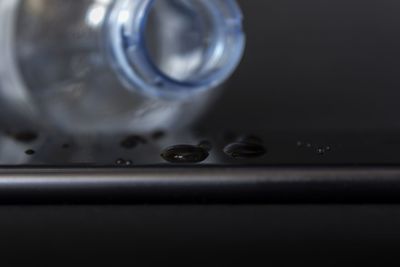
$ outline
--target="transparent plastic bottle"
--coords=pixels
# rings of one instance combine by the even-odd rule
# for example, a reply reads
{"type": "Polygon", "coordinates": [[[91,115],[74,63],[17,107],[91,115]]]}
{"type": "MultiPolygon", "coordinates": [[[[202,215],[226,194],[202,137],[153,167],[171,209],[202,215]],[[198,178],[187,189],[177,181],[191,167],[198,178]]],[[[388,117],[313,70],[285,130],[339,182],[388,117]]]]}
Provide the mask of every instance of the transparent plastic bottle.
{"type": "Polygon", "coordinates": [[[22,118],[44,125],[50,125],[68,132],[125,131],[145,132],[157,128],[173,127],[185,124],[199,114],[212,99],[220,86],[235,70],[243,54],[245,39],[242,28],[242,15],[235,0],[0,0],[0,103],[3,107],[2,116],[6,116],[8,122],[17,121],[9,117],[22,118]]]}

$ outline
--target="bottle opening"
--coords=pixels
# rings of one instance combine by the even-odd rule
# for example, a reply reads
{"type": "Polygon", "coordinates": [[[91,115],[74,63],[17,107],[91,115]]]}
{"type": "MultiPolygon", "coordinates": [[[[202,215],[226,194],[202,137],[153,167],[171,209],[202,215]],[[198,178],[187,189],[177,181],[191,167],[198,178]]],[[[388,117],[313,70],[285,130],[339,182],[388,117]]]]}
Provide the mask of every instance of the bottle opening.
{"type": "Polygon", "coordinates": [[[234,0],[122,0],[118,1],[110,18],[112,35],[110,39],[112,43],[113,60],[118,72],[133,88],[155,93],[159,95],[173,93],[183,95],[187,93],[216,87],[228,78],[236,68],[242,56],[245,42],[242,27],[242,16],[239,8],[234,0]]]}
{"type": "Polygon", "coordinates": [[[223,40],[219,40],[218,29],[218,22],[213,19],[212,12],[196,1],[155,0],[149,11],[144,31],[145,48],[147,48],[148,54],[155,67],[159,69],[163,74],[172,79],[181,82],[194,82],[202,79],[202,76],[206,76],[208,72],[212,72],[212,64],[208,64],[218,48],[218,42],[223,42],[223,40]]]}

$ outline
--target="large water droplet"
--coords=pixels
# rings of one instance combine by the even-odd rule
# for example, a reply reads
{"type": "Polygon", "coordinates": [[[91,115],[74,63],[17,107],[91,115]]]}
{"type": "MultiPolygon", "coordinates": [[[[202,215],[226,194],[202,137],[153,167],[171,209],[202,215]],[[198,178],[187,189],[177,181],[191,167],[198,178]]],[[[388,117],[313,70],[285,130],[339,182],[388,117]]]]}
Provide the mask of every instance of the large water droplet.
{"type": "Polygon", "coordinates": [[[202,162],[208,158],[209,154],[209,152],[203,148],[198,146],[186,145],[178,145],[170,147],[169,147],[164,150],[161,155],[163,159],[171,163],[198,163],[202,162]]]}
{"type": "Polygon", "coordinates": [[[233,158],[241,159],[255,158],[260,157],[266,154],[267,152],[266,148],[262,145],[260,144],[241,142],[235,142],[228,145],[224,148],[224,152],[228,155],[233,158]]]}

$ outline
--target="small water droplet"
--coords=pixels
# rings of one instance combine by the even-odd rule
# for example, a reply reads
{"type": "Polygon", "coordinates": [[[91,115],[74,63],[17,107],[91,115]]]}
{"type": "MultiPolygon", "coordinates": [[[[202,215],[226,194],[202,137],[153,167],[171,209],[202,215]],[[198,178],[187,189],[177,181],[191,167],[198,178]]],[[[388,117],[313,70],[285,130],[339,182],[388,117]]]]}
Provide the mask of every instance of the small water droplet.
{"type": "Polygon", "coordinates": [[[212,142],[206,141],[201,141],[198,146],[208,151],[211,151],[213,147],[211,143],[212,142]]]}
{"type": "Polygon", "coordinates": [[[189,145],[177,145],[175,146],[169,147],[164,150],[161,155],[162,158],[167,161],[171,163],[199,163],[207,159],[209,155],[208,151],[201,147],[189,145]]]}
{"type": "Polygon", "coordinates": [[[267,152],[266,148],[263,145],[259,144],[255,144],[240,142],[236,142],[228,145],[224,148],[224,152],[228,155],[233,158],[240,158],[244,159],[251,158],[255,158],[260,157],[266,154],[267,152]]]}
{"type": "Polygon", "coordinates": [[[153,136],[151,136],[153,140],[157,140],[161,139],[166,136],[166,133],[164,131],[160,130],[156,131],[151,135],[153,136]]]}
{"type": "Polygon", "coordinates": [[[64,149],[67,149],[71,147],[70,144],[66,143],[62,145],[63,150],[64,149]]]}
{"type": "Polygon", "coordinates": [[[136,136],[136,138],[140,144],[146,144],[149,142],[146,140],[147,139],[141,136],[136,136]]]}
{"type": "Polygon", "coordinates": [[[28,131],[14,132],[6,132],[6,134],[10,136],[16,140],[23,143],[30,143],[36,140],[39,136],[39,134],[33,131],[26,130],[28,131]]]}
{"type": "Polygon", "coordinates": [[[306,146],[308,148],[312,148],[312,144],[311,143],[307,143],[306,146]]]}
{"type": "Polygon", "coordinates": [[[326,146],[325,149],[327,151],[331,151],[332,149],[332,147],[330,146],[326,146]]]}
{"type": "Polygon", "coordinates": [[[115,163],[117,165],[124,165],[125,164],[125,160],[123,159],[117,159],[115,163]]]}
{"type": "Polygon", "coordinates": [[[36,153],[35,150],[31,149],[29,149],[24,152],[28,155],[34,155],[36,153]]]}
{"type": "Polygon", "coordinates": [[[132,149],[136,147],[140,144],[146,144],[147,142],[148,141],[144,138],[140,136],[136,135],[131,135],[122,140],[120,144],[123,147],[127,149],[132,149]]]}
{"type": "Polygon", "coordinates": [[[133,162],[131,160],[127,160],[120,158],[121,159],[117,159],[115,163],[116,165],[121,166],[129,166],[133,165],[133,162]]]}
{"type": "Polygon", "coordinates": [[[322,155],[326,154],[325,153],[325,149],[323,148],[317,148],[316,150],[317,154],[322,155]]]}
{"type": "Polygon", "coordinates": [[[299,141],[295,144],[297,144],[297,147],[303,147],[304,143],[301,141],[299,141]]]}

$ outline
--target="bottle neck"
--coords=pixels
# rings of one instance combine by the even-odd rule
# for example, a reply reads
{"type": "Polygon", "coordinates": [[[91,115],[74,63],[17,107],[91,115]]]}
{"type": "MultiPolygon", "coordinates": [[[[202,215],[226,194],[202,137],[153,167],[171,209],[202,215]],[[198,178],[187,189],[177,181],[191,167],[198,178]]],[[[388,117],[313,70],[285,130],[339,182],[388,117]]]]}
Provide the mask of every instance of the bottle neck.
{"type": "Polygon", "coordinates": [[[242,29],[242,17],[239,7],[234,0],[135,0],[116,0],[108,16],[106,27],[108,48],[111,61],[114,68],[127,87],[133,90],[140,90],[148,94],[173,98],[191,95],[195,92],[208,90],[219,86],[231,75],[238,65],[243,54],[245,39],[242,29]]]}
{"type": "Polygon", "coordinates": [[[15,51],[16,43],[14,39],[17,17],[17,11],[21,0],[5,1],[0,1],[0,53],[1,57],[0,68],[0,104],[5,111],[12,110],[14,117],[24,116],[35,117],[37,114],[37,110],[30,104],[30,98],[20,75],[16,60],[15,51]],[[24,115],[20,115],[19,113],[24,113],[24,115]],[[8,101],[4,101],[5,98],[8,101]]]}

